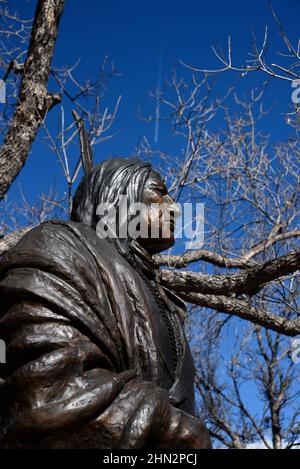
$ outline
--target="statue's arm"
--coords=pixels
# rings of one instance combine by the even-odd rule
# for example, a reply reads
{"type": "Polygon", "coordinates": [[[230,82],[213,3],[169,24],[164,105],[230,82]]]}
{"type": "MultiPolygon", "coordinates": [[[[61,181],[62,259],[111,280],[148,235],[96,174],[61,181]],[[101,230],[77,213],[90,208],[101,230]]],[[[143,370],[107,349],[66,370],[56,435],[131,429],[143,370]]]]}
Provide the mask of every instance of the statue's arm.
{"type": "Polygon", "coordinates": [[[84,447],[113,448],[171,447],[202,447],[199,421],[172,407],[166,390],[138,378],[132,369],[118,373],[111,370],[106,355],[86,336],[79,331],[75,327],[45,306],[36,303],[23,301],[13,306],[0,321],[1,330],[7,341],[7,362],[6,378],[1,390],[2,400],[3,431],[0,446],[84,447]],[[28,317],[27,321],[18,321],[22,314],[28,317]]]}
{"type": "Polygon", "coordinates": [[[127,448],[132,447],[202,447],[202,439],[199,421],[172,407],[167,391],[149,382],[144,382],[131,370],[126,370],[126,353],[119,350],[120,340],[116,319],[108,303],[107,293],[98,274],[98,269],[94,258],[82,242],[80,236],[61,223],[46,223],[29,232],[3,259],[0,266],[0,292],[2,307],[0,314],[0,337],[5,340],[7,347],[7,364],[0,368],[0,401],[0,446],[85,447],[127,448]]]}
{"type": "Polygon", "coordinates": [[[115,373],[106,368],[108,363],[105,354],[83,334],[69,323],[46,307],[40,304],[23,301],[14,305],[0,321],[1,334],[5,337],[7,346],[7,360],[4,383],[1,388],[2,404],[1,413],[3,417],[3,440],[11,443],[18,442],[21,446],[23,441],[49,439],[54,443],[66,432],[77,429],[94,419],[110,405],[126,383],[135,376],[131,371],[115,373]],[[18,321],[23,311],[28,321],[18,321]]]}

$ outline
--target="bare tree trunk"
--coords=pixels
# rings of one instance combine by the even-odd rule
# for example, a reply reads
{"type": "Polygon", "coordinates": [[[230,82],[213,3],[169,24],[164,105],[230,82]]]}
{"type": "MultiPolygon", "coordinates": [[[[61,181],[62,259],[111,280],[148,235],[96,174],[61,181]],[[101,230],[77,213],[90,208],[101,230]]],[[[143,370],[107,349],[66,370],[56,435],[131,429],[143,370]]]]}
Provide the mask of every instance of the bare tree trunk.
{"type": "Polygon", "coordinates": [[[59,96],[50,94],[47,89],[47,85],[50,72],[50,68],[57,36],[59,22],[64,6],[64,0],[39,0],[37,5],[31,38],[19,93],[19,99],[0,153],[0,201],[4,197],[10,186],[19,173],[28,158],[29,152],[40,125],[48,110],[59,101],[59,96]]]}

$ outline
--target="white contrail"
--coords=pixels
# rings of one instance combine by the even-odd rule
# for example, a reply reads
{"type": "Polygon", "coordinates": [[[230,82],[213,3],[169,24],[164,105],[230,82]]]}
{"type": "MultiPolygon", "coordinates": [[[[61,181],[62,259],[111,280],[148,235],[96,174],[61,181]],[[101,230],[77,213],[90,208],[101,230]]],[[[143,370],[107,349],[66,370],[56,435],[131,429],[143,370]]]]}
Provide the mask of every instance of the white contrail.
{"type": "Polygon", "coordinates": [[[162,75],[162,38],[160,33],[160,45],[159,49],[158,68],[158,73],[156,90],[155,95],[156,93],[156,100],[155,119],[154,140],[155,144],[158,144],[159,128],[160,104],[160,94],[162,75]]]}

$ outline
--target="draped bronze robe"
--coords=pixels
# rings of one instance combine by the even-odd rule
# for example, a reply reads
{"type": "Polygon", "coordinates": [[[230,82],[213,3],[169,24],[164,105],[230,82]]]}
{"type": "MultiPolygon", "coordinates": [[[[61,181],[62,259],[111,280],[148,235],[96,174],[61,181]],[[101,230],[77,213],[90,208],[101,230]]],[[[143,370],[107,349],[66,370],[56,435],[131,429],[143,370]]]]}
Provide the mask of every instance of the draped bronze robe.
{"type": "Polygon", "coordinates": [[[7,364],[0,364],[0,447],[51,448],[172,448],[193,446],[186,430],[202,433],[198,447],[208,447],[210,443],[207,432],[201,421],[194,417],[194,366],[178,312],[182,311],[183,302],[166,290],[162,294],[164,304],[180,332],[181,352],[178,362],[174,363],[174,343],[151,288],[110,242],[98,238],[94,230],[80,223],[52,221],[40,225],[24,236],[19,243],[4,256],[0,263],[0,293],[1,297],[0,336],[7,343],[7,364]]]}

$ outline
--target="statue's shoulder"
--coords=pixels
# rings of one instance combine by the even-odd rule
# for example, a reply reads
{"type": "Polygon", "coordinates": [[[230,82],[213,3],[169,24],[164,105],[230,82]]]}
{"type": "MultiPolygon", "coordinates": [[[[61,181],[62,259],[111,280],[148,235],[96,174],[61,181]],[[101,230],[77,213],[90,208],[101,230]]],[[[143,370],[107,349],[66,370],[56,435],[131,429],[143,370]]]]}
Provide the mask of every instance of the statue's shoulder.
{"type": "Polygon", "coordinates": [[[73,235],[77,232],[88,234],[91,234],[93,230],[89,227],[80,223],[75,222],[66,220],[55,219],[44,222],[36,226],[26,233],[22,239],[23,240],[31,238],[42,238],[52,236],[64,236],[73,235]]]}
{"type": "Polygon", "coordinates": [[[89,257],[93,252],[98,258],[105,254],[110,255],[111,246],[106,240],[102,240],[97,237],[95,230],[83,224],[75,222],[62,220],[50,220],[39,225],[33,228],[22,237],[15,246],[10,249],[3,257],[0,264],[6,264],[17,259],[30,262],[33,258],[35,262],[38,260],[46,262],[47,259],[53,263],[56,259],[63,258],[67,261],[74,263],[78,255],[84,256],[85,255],[89,257]]]}
{"type": "Polygon", "coordinates": [[[50,220],[37,225],[26,233],[10,251],[22,251],[25,249],[32,249],[34,252],[41,249],[46,251],[53,245],[60,246],[65,248],[74,246],[74,243],[81,246],[83,236],[88,237],[92,235],[91,228],[78,223],[62,220],[50,220]]]}
{"type": "Polygon", "coordinates": [[[91,242],[94,244],[96,241],[106,245],[108,243],[104,240],[99,240],[94,230],[88,226],[81,223],[71,221],[59,220],[49,220],[38,225],[26,233],[17,244],[16,247],[20,248],[21,246],[31,244],[34,246],[41,246],[45,243],[45,247],[58,242],[69,242],[72,247],[74,243],[80,246],[87,243],[84,242],[91,242]]]}
{"type": "Polygon", "coordinates": [[[101,275],[106,276],[109,271],[111,278],[121,277],[124,281],[135,285],[137,275],[133,269],[126,260],[108,240],[98,238],[95,230],[86,225],[76,222],[60,220],[51,220],[38,225],[24,235],[17,244],[4,254],[0,261],[0,279],[9,271],[17,268],[26,269],[31,276],[32,270],[47,272],[62,278],[70,278],[72,283],[84,281],[96,285],[100,280],[101,275]],[[93,279],[87,278],[92,275],[93,279]]]}

